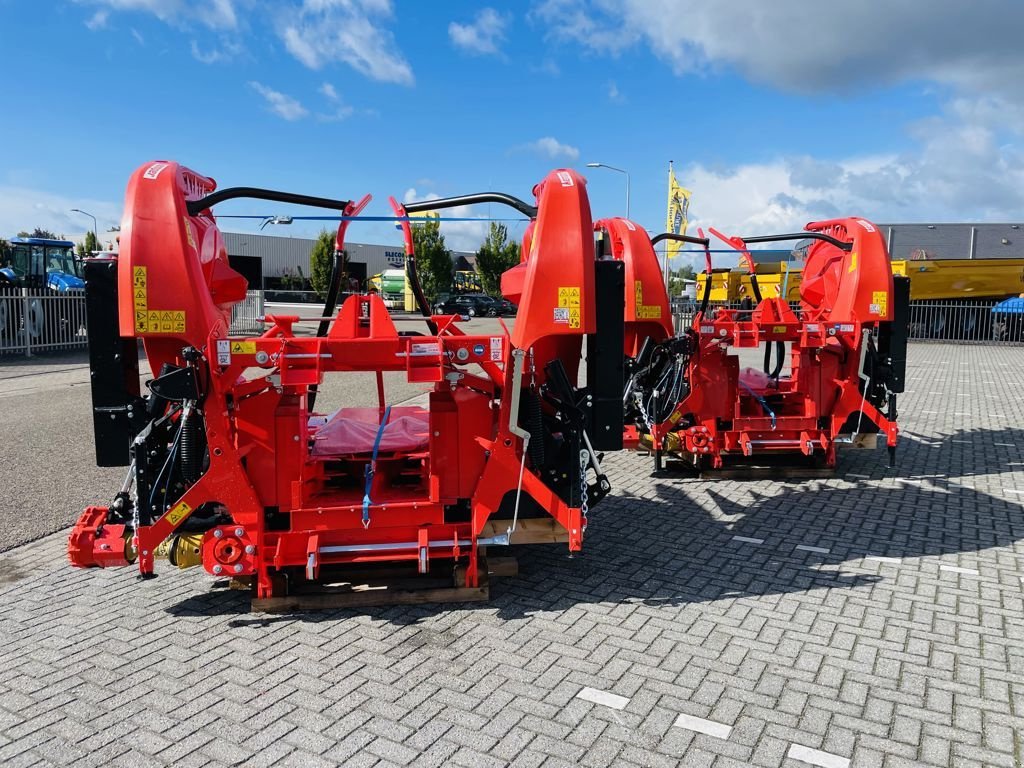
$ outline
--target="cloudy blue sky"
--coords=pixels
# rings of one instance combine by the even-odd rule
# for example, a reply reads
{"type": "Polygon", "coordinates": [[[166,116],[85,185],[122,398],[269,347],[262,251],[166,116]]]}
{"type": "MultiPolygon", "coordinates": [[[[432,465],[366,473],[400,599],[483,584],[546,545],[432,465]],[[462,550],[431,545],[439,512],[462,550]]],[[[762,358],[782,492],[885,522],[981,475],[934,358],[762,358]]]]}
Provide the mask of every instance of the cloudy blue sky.
{"type": "MultiPolygon", "coordinates": [[[[375,194],[370,213],[385,214],[388,194],[409,199],[493,189],[528,197],[532,185],[553,167],[572,166],[586,173],[596,215],[624,213],[624,177],[584,164],[603,161],[631,172],[633,218],[652,230],[664,225],[666,163],[674,159],[681,182],[693,189],[692,222],[745,232],[787,229],[817,218],[853,213],[882,221],[1021,221],[1024,210],[1024,4],[1018,0],[833,0],[826,4],[809,0],[536,0],[521,3],[419,2],[412,0],[0,0],[5,65],[0,76],[5,114],[0,145],[0,236],[36,225],[82,233],[87,223],[67,210],[78,206],[99,215],[102,228],[118,222],[125,183],[133,169],[151,159],[176,159],[226,185],[255,185],[344,198],[375,194]]],[[[445,225],[450,244],[475,249],[483,226],[472,222],[445,225]]],[[[395,230],[380,223],[350,230],[352,239],[397,243],[395,230]]],[[[232,209],[239,213],[285,213],[282,207],[246,202],[232,209]]],[[[314,227],[297,223],[274,233],[300,235],[314,227]]]]}

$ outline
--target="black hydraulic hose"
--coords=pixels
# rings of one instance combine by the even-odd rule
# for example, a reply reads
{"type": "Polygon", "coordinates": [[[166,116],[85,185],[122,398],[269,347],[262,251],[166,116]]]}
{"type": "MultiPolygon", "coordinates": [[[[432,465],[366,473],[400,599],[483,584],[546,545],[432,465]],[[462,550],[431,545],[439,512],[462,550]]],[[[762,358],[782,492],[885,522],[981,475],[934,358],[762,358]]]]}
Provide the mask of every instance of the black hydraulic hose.
{"type": "Polygon", "coordinates": [[[749,273],[751,288],[755,299],[758,304],[762,301],[762,297],[757,280],[756,271],[756,264],[753,269],[749,273]]]}
{"type": "Polygon", "coordinates": [[[432,314],[421,285],[418,275],[416,263],[416,258],[414,253],[408,253],[406,259],[406,274],[413,292],[416,301],[421,313],[428,320],[426,321],[432,335],[437,335],[437,325],[430,319],[432,314]]]}
{"type": "Polygon", "coordinates": [[[709,248],[710,242],[708,238],[687,236],[668,232],[664,232],[657,235],[651,238],[651,245],[653,246],[665,240],[669,240],[694,244],[701,245],[709,248]]]}
{"type": "Polygon", "coordinates": [[[233,187],[217,191],[197,200],[187,201],[186,205],[189,215],[195,216],[221,202],[232,199],[245,198],[257,199],[344,211],[352,202],[253,187],[233,187]]]}
{"type": "Polygon", "coordinates": [[[798,233],[790,233],[786,234],[745,237],[740,238],[746,243],[758,243],[813,239],[827,242],[845,251],[851,251],[853,246],[851,242],[845,242],[826,234],[819,232],[806,231],[798,233]]]}
{"type": "MultiPolygon", "coordinates": [[[[335,249],[328,292],[325,303],[321,321],[318,326],[316,337],[321,338],[326,336],[336,309],[342,275],[342,264],[345,252],[335,249]]],[[[309,413],[313,413],[318,392],[318,385],[314,384],[309,387],[307,395],[307,409],[309,413]]]]}
{"type": "Polygon", "coordinates": [[[785,352],[785,342],[776,340],[775,345],[777,361],[774,370],[770,370],[772,354],[772,342],[766,342],[765,347],[763,371],[772,379],[777,379],[782,371],[785,352]]]}
{"type": "Polygon", "coordinates": [[[403,206],[406,213],[415,213],[472,204],[491,202],[507,205],[522,213],[532,219],[537,216],[537,207],[506,193],[486,192],[405,204],[403,206]]]}

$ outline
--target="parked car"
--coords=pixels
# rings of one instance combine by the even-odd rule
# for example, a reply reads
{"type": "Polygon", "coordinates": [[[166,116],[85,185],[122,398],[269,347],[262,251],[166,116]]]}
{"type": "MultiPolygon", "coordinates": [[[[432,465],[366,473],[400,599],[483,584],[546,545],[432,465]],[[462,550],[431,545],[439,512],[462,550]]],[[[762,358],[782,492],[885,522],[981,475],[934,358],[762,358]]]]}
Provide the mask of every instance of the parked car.
{"type": "Polygon", "coordinates": [[[507,299],[503,298],[494,299],[499,307],[499,316],[514,316],[517,312],[517,306],[507,299]]]}
{"type": "Polygon", "coordinates": [[[483,294],[463,294],[451,296],[438,302],[434,308],[435,314],[455,314],[473,317],[494,317],[499,315],[500,311],[498,302],[491,297],[483,294]]]}

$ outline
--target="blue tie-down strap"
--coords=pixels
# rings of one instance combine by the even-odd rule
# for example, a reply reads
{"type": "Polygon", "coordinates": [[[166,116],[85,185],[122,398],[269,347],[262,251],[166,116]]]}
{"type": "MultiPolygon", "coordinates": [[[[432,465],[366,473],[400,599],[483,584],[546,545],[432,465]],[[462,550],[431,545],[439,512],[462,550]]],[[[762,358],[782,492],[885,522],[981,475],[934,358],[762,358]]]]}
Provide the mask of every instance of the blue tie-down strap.
{"type": "Polygon", "coordinates": [[[771,429],[776,430],[776,415],[772,410],[765,399],[752,390],[749,386],[742,382],[740,383],[747,391],[761,406],[771,420],[771,429]]]}
{"type": "Polygon", "coordinates": [[[370,516],[369,509],[372,503],[370,494],[380,444],[389,419],[391,406],[387,406],[376,435],[373,448],[371,460],[365,467],[365,478],[364,495],[362,503],[362,523],[364,528],[368,528],[370,524],[370,516]]]}

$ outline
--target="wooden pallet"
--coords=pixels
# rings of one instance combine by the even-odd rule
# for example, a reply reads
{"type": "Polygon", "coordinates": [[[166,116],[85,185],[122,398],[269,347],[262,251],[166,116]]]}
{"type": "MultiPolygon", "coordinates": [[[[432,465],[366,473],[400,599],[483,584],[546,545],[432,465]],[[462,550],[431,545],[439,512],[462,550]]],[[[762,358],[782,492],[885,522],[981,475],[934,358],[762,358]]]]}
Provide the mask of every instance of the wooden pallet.
{"type": "Polygon", "coordinates": [[[347,569],[338,568],[324,569],[323,580],[315,584],[303,583],[294,587],[292,593],[286,596],[252,599],[251,610],[255,613],[288,613],[345,608],[454,602],[483,602],[489,599],[490,577],[514,576],[519,572],[516,560],[510,557],[481,557],[479,587],[465,587],[465,569],[446,567],[440,562],[431,563],[431,573],[424,575],[415,574],[415,566],[403,567],[391,565],[379,568],[347,569]]]}

